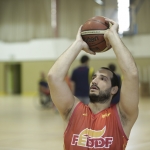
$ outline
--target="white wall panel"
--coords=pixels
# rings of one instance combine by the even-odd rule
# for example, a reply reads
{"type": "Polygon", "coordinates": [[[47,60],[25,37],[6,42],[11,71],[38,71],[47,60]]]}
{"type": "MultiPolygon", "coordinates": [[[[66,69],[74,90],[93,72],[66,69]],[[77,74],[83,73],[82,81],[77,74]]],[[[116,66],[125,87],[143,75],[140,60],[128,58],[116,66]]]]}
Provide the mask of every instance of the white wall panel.
{"type": "MultiPolygon", "coordinates": [[[[13,61],[25,61],[44,60],[52,60],[56,59],[70,46],[73,41],[74,40],[64,39],[42,39],[40,40],[34,40],[29,42],[17,43],[8,43],[0,42],[0,60],[1,62],[6,61],[10,62],[13,61]]],[[[128,37],[122,38],[122,39],[133,55],[135,57],[150,57],[150,35],[137,35],[139,36],[128,37]]],[[[90,55],[91,58],[114,58],[115,56],[113,51],[112,49],[108,51],[103,53],[97,53],[97,55],[96,56],[92,56],[90,55]]],[[[80,55],[85,54],[84,50],[79,56],[80,58],[80,55]]]]}

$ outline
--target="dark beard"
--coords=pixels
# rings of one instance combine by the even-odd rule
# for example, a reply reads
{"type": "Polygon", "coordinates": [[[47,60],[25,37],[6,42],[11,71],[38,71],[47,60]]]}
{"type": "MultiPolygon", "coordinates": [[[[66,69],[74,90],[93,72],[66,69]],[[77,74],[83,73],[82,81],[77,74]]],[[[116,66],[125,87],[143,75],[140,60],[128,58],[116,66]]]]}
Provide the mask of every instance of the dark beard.
{"type": "Polygon", "coordinates": [[[90,94],[89,96],[91,104],[92,103],[96,103],[97,102],[101,103],[105,103],[109,101],[110,95],[111,97],[110,92],[111,88],[108,89],[104,91],[100,91],[99,94],[99,95],[94,94],[90,94]]]}

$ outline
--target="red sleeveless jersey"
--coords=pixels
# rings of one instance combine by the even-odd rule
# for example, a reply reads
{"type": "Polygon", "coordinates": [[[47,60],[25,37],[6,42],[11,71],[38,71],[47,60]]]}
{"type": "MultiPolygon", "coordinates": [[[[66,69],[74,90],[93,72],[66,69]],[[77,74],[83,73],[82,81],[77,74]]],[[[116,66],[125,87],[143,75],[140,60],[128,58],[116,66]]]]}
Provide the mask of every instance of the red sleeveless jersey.
{"type": "Polygon", "coordinates": [[[114,105],[94,115],[89,107],[89,106],[83,104],[83,103],[79,102],[76,107],[71,117],[65,132],[64,135],[64,149],[67,150],[94,150],[92,149],[101,150],[125,150],[125,149],[128,139],[125,134],[123,130],[117,110],[116,105],[114,105]]]}

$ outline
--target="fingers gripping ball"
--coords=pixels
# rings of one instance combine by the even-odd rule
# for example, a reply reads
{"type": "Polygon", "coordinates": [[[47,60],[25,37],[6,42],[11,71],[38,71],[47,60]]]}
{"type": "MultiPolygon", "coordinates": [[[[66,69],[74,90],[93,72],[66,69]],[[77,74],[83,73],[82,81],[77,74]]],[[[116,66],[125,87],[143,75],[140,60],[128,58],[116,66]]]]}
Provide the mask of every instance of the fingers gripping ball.
{"type": "Polygon", "coordinates": [[[97,16],[95,17],[94,17],[86,21],[83,25],[81,29],[81,34],[82,38],[88,45],[90,49],[91,50],[95,52],[104,52],[108,50],[109,49],[111,48],[107,48],[106,42],[104,38],[104,34],[106,30],[110,28],[111,24],[105,21],[105,18],[101,16],[97,16]]]}

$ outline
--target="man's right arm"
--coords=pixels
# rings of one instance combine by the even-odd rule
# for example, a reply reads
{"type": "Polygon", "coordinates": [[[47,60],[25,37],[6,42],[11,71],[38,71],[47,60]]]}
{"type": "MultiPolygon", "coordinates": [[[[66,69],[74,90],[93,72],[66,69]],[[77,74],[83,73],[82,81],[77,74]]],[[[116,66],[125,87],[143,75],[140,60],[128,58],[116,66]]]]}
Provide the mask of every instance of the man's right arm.
{"type": "Polygon", "coordinates": [[[82,50],[83,50],[91,54],[95,54],[93,52],[88,49],[88,45],[82,40],[80,33],[81,28],[80,27],[75,41],[59,58],[56,61],[52,67],[49,71],[48,76],[48,81],[49,87],[51,91],[51,97],[55,105],[62,116],[64,120],[66,120],[69,114],[72,109],[76,104],[78,100],[73,96],[72,92],[65,81],[65,77],[72,63],[80,52],[82,50]]]}
{"type": "Polygon", "coordinates": [[[76,87],[75,82],[75,69],[74,69],[71,76],[71,89],[74,96],[75,94],[75,85],[76,87]]]}

